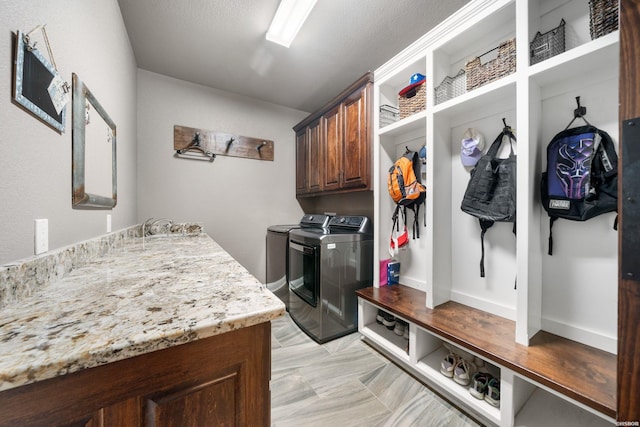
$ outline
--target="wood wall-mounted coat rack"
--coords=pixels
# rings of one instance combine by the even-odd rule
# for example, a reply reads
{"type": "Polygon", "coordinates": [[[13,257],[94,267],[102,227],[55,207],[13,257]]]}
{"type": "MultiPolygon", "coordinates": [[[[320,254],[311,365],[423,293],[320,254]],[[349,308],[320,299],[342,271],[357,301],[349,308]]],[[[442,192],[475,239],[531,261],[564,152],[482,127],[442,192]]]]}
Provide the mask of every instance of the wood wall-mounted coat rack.
{"type": "Polygon", "coordinates": [[[223,132],[213,131],[176,125],[174,127],[174,148],[177,157],[199,157],[205,160],[213,161],[217,155],[248,158],[273,161],[274,157],[274,142],[269,140],[247,137],[223,132]]]}

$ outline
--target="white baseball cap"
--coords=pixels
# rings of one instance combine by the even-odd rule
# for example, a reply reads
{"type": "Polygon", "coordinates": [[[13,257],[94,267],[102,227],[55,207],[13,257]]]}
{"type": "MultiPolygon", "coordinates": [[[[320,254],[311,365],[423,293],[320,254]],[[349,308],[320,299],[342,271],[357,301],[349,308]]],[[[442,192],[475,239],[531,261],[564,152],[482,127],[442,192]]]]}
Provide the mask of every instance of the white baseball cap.
{"type": "Polygon", "coordinates": [[[478,131],[472,128],[468,128],[463,135],[461,143],[461,161],[464,166],[475,166],[483,154],[484,146],[484,138],[478,131]]]}

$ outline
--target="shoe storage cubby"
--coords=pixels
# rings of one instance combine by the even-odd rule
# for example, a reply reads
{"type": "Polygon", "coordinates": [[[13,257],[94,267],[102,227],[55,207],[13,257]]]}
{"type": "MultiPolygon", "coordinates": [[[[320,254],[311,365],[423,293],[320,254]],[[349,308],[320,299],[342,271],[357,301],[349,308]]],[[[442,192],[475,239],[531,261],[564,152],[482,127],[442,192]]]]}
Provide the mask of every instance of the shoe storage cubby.
{"type": "Polygon", "coordinates": [[[538,334],[530,347],[515,343],[514,322],[492,314],[451,301],[432,309],[424,306],[425,292],[402,285],[392,285],[358,290],[359,331],[368,343],[475,418],[487,425],[510,426],[547,426],[551,425],[584,426],[596,426],[613,425],[612,398],[615,394],[615,355],[545,332],[538,334]],[[500,381],[500,402],[498,407],[475,397],[468,391],[471,384],[463,386],[441,372],[443,359],[452,352],[469,360],[500,381]],[[408,354],[406,350],[407,341],[376,322],[376,314],[381,309],[409,323],[408,354]]]}
{"type": "Polygon", "coordinates": [[[548,389],[532,383],[521,377],[507,374],[512,385],[513,393],[513,410],[515,420],[514,425],[519,426],[551,426],[556,425],[560,422],[563,427],[610,427],[612,422],[593,415],[589,410],[574,402],[569,402],[548,389]]]}
{"type": "MultiPolygon", "coordinates": [[[[475,366],[477,358],[474,354],[436,336],[420,327],[416,327],[415,350],[415,368],[423,377],[428,378],[431,383],[435,383],[457,402],[463,402],[464,406],[472,409],[477,413],[481,414],[496,424],[500,424],[500,408],[492,406],[484,400],[478,399],[469,392],[472,385],[471,381],[468,385],[461,385],[452,378],[444,375],[441,371],[443,360],[451,354],[466,359],[475,366]]],[[[500,379],[500,369],[490,363],[483,360],[481,369],[485,370],[494,378],[500,379]]],[[[476,372],[475,369],[471,375],[476,372]]]]}
{"type": "Polygon", "coordinates": [[[377,317],[379,308],[372,305],[359,307],[358,319],[361,333],[373,338],[377,342],[390,354],[395,358],[406,363],[409,362],[409,357],[408,346],[409,340],[397,334],[382,324],[377,322],[376,317],[377,317]]]}

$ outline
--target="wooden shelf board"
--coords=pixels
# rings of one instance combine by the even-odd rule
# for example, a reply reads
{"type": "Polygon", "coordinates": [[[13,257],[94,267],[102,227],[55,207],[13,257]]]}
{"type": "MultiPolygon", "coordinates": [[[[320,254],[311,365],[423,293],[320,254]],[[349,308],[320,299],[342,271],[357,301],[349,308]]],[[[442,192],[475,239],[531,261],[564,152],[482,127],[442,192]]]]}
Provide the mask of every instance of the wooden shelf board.
{"type": "Polygon", "coordinates": [[[429,310],[425,305],[426,294],[422,291],[402,285],[394,285],[379,288],[369,287],[357,291],[358,296],[421,327],[468,349],[497,364],[512,370],[530,379],[615,419],[616,413],[616,378],[617,360],[616,355],[542,331],[535,335],[528,346],[515,343],[515,322],[495,315],[451,301],[429,310]]]}

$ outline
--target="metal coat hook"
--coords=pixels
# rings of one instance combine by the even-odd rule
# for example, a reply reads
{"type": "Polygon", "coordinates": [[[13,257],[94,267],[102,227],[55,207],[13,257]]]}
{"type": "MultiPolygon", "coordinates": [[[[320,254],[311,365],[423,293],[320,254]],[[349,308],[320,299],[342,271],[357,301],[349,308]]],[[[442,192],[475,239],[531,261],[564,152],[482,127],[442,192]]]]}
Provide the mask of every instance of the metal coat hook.
{"type": "Polygon", "coordinates": [[[580,96],[577,96],[576,99],[577,106],[578,108],[574,110],[574,117],[583,117],[585,114],[586,116],[586,107],[580,105],[580,96]]]}
{"type": "Polygon", "coordinates": [[[231,145],[234,141],[235,139],[232,137],[227,141],[226,146],[226,151],[228,151],[231,145]]]}
{"type": "Polygon", "coordinates": [[[513,131],[511,127],[506,123],[506,118],[502,118],[503,123],[504,127],[503,128],[503,132],[507,132],[512,133],[513,131]]]}
{"type": "Polygon", "coordinates": [[[193,137],[192,141],[187,147],[180,149],[176,149],[176,154],[180,155],[184,155],[188,151],[192,150],[201,152],[204,156],[208,157],[211,162],[216,158],[216,154],[210,151],[203,149],[200,144],[201,142],[201,137],[199,132],[196,132],[193,137]]]}
{"type": "Polygon", "coordinates": [[[256,149],[261,155],[261,151],[267,144],[267,142],[266,141],[262,141],[262,143],[256,147],[256,149]]]}
{"type": "Polygon", "coordinates": [[[566,126],[565,130],[569,129],[569,128],[573,123],[576,118],[581,118],[587,125],[591,126],[584,116],[586,115],[587,110],[585,106],[581,106],[580,100],[580,96],[576,96],[576,99],[577,107],[574,111],[574,116],[570,123],[566,126]]]}

